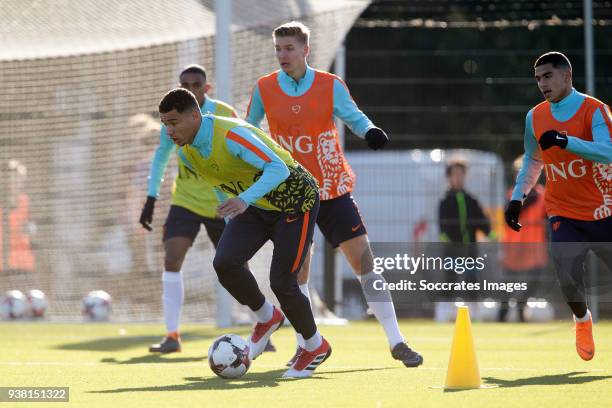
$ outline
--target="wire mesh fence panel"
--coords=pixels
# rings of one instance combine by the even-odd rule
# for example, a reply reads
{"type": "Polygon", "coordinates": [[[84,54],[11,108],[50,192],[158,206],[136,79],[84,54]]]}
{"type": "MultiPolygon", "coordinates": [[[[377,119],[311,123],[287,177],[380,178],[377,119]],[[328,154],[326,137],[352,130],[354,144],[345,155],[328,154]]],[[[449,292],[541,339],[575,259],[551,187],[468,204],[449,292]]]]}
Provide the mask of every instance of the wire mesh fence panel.
{"type": "MultiPolygon", "coordinates": [[[[161,272],[163,265],[162,226],[169,206],[171,183],[177,171],[176,158],[170,161],[155,214],[152,232],[147,232],[137,223],[147,192],[147,179],[154,150],[159,140],[159,125],[151,127],[143,116],[156,120],[157,103],[165,92],[178,83],[178,74],[185,65],[196,63],[207,67],[209,80],[214,86],[214,40],[215,18],[213,1],[182,0],[174,3],[146,0],[97,2],[92,0],[61,2],[11,1],[3,2],[0,71],[3,95],[0,99],[0,120],[5,130],[0,136],[0,162],[4,172],[8,160],[18,160],[28,171],[11,197],[26,196],[27,218],[12,232],[5,221],[3,269],[0,273],[0,290],[39,288],[50,298],[49,317],[65,320],[80,319],[80,300],[89,290],[102,289],[113,295],[113,319],[157,320],[161,318],[161,272]],[[20,257],[34,256],[35,262],[27,265],[8,262],[11,241],[22,241],[20,257]]],[[[338,46],[368,1],[232,1],[233,103],[243,117],[256,79],[277,69],[271,33],[276,26],[291,20],[301,20],[312,29],[310,65],[328,70],[338,46]]],[[[199,236],[185,264],[186,303],[184,319],[199,321],[214,317],[216,276],[212,267],[213,247],[205,236],[199,236]]],[[[266,293],[270,294],[268,276],[271,248],[269,244],[249,263],[266,293]]]]}

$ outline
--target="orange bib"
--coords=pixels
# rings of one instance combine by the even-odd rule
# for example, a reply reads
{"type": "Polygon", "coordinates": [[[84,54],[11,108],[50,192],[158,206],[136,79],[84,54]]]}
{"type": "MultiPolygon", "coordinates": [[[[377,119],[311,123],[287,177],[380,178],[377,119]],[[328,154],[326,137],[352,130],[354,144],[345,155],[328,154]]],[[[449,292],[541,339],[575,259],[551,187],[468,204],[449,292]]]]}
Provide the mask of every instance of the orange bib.
{"type": "Polygon", "coordinates": [[[355,180],[354,174],[344,157],[333,118],[333,89],[335,76],[326,72],[315,70],[314,82],[305,94],[295,97],[286,95],[277,82],[278,71],[258,79],[258,86],[264,107],[272,138],[284,148],[316,178],[319,184],[319,192],[321,200],[332,199],[352,191],[355,180]]]}
{"type": "MultiPolygon", "coordinates": [[[[545,190],[541,185],[537,184],[533,188],[537,192],[537,196],[532,204],[522,209],[520,214],[519,221],[523,226],[520,232],[513,231],[508,225],[504,225],[502,266],[509,271],[526,271],[537,268],[544,268],[547,264],[548,260],[546,240],[546,228],[547,224],[544,199],[545,194],[545,190]]],[[[508,193],[507,198],[511,199],[512,189],[508,193]]]]}
{"type": "MultiPolygon", "coordinates": [[[[561,216],[573,219],[589,221],[606,218],[607,209],[606,202],[612,194],[612,184],[609,180],[610,165],[592,162],[566,150],[555,147],[542,151],[542,156],[546,178],[546,186],[545,203],[548,216],[561,216]]],[[[542,102],[534,108],[533,117],[533,127],[537,141],[545,131],[553,129],[561,133],[589,141],[593,140],[591,123],[594,112],[599,108],[612,134],[612,126],[607,115],[606,106],[601,102],[594,98],[587,96],[579,109],[572,118],[564,122],[559,122],[554,118],[548,101],[542,102]]]]}
{"type": "MultiPolygon", "coordinates": [[[[3,244],[2,240],[4,237],[8,238],[8,248],[7,265],[9,269],[33,272],[35,267],[35,258],[30,243],[29,235],[24,230],[29,220],[29,200],[26,194],[21,193],[17,199],[16,208],[12,209],[8,211],[8,234],[4,234],[2,228],[4,223],[0,221],[0,272],[3,268],[3,244]]],[[[3,213],[4,209],[0,208],[0,220],[4,217],[3,213]]]]}

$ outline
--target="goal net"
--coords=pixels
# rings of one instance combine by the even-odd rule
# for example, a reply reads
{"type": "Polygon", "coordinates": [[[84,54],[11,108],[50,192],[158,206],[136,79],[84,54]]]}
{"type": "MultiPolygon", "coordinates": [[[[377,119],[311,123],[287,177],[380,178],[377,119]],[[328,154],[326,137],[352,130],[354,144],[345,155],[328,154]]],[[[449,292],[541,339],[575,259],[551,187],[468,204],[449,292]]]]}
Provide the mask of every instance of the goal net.
{"type": "MultiPolygon", "coordinates": [[[[0,291],[42,289],[49,298],[49,319],[80,320],[80,301],[91,290],[103,289],[113,296],[113,321],[161,321],[161,270],[163,266],[162,227],[170,202],[170,188],[177,169],[175,157],[169,164],[155,212],[153,231],[148,233],[137,223],[147,190],[147,181],[152,155],[160,137],[155,108],[161,96],[178,82],[178,74],[183,66],[196,62],[206,67],[210,81],[214,84],[214,61],[215,17],[213,0],[142,0],[120,1],[72,0],[56,2],[29,0],[4,0],[0,17],[2,44],[0,51],[0,74],[3,96],[0,100],[0,121],[4,130],[0,135],[1,240],[0,291]]],[[[271,38],[272,28],[295,18],[312,28],[310,65],[328,70],[347,31],[369,2],[365,0],[234,0],[232,5],[233,101],[240,115],[244,116],[253,85],[258,77],[277,69],[271,38]]],[[[216,276],[212,267],[214,250],[203,230],[188,254],[184,265],[186,294],[183,320],[203,322],[216,316],[216,276]]],[[[267,245],[250,263],[263,291],[269,295],[268,274],[271,247],[267,245]]]]}

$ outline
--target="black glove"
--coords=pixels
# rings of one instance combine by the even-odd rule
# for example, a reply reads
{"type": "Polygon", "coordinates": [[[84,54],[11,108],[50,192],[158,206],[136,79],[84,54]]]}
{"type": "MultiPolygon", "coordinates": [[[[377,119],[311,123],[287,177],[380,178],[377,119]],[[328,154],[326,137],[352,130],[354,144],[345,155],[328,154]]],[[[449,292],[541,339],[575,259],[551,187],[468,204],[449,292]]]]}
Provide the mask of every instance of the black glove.
{"type": "Polygon", "coordinates": [[[156,198],[151,196],[147,196],[147,198],[141,213],[140,219],[140,223],[143,227],[149,231],[153,230],[152,229],[151,225],[153,218],[154,208],[155,206],[156,198]]]}
{"type": "Polygon", "coordinates": [[[561,148],[561,149],[565,149],[568,143],[568,138],[566,135],[562,134],[555,130],[548,130],[542,134],[539,140],[539,144],[542,150],[545,150],[553,146],[557,146],[561,148]]]}
{"type": "Polygon", "coordinates": [[[379,128],[376,127],[369,129],[365,135],[365,139],[369,148],[373,150],[377,150],[380,149],[386,145],[389,139],[385,132],[379,128]]]}
{"type": "Polygon", "coordinates": [[[522,226],[518,221],[520,212],[521,211],[522,205],[521,201],[515,200],[511,200],[508,204],[504,214],[505,216],[505,220],[508,226],[515,231],[519,232],[522,226]]]}

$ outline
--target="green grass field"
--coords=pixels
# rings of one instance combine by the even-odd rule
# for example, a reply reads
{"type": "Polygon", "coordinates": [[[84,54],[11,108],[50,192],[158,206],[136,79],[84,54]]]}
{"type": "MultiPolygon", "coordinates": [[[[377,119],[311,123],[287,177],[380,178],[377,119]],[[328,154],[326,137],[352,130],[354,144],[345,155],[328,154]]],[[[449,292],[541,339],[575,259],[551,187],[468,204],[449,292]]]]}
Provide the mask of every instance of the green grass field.
{"type": "Polygon", "coordinates": [[[162,325],[101,324],[0,323],[0,386],[70,386],[70,403],[0,403],[0,408],[11,406],[130,407],[373,407],[504,406],[541,407],[588,406],[612,406],[612,321],[595,325],[596,357],[590,362],[582,362],[573,349],[573,324],[569,321],[548,324],[472,324],[481,375],[485,383],[500,386],[493,389],[446,391],[429,388],[444,383],[453,331],[453,324],[438,324],[421,321],[402,321],[402,328],[412,346],[424,355],[425,364],[417,369],[407,369],[391,359],[382,330],[375,322],[362,322],[343,327],[321,327],[321,331],[332,344],[333,354],[310,380],[286,380],[281,378],[285,362],[294,352],[294,337],[289,328],[283,328],[272,337],[279,352],[266,353],[256,360],[243,378],[231,381],[218,378],[207,368],[206,355],[211,340],[220,334],[231,332],[244,336],[249,332],[246,326],[225,331],[199,325],[184,325],[183,353],[164,356],[150,355],[146,349],[149,343],[159,340],[162,325]]]}

